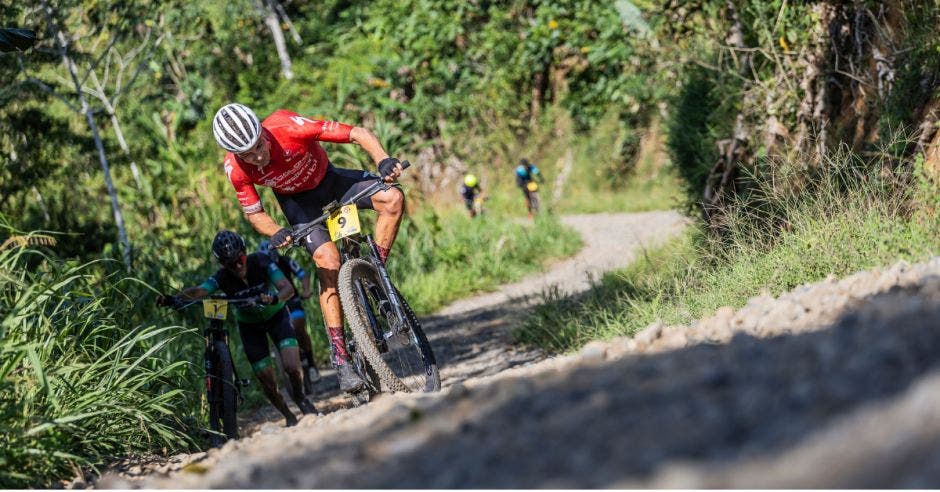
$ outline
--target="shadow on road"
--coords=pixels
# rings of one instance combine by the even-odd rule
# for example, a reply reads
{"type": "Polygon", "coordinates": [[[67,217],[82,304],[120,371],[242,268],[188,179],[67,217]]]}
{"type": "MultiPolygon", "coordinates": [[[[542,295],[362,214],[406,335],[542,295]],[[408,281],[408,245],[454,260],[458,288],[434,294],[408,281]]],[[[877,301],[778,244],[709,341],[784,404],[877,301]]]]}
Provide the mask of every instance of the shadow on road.
{"type": "Polygon", "coordinates": [[[544,353],[536,349],[525,348],[514,344],[510,328],[531,308],[521,298],[497,305],[465,311],[458,314],[426,316],[421,319],[443,374],[442,383],[445,387],[465,380],[499,373],[508,368],[535,361],[544,358],[544,353]]]}
{"type": "MultiPolygon", "coordinates": [[[[820,331],[762,339],[739,334],[728,345],[700,345],[662,354],[632,357],[563,374],[549,374],[530,381],[507,380],[473,390],[462,398],[480,402],[485,412],[446,432],[438,432],[419,448],[355,467],[357,472],[316,484],[334,487],[476,488],[603,487],[647,477],[666,461],[716,465],[789,448],[841,416],[863,405],[893,397],[936,366],[940,356],[940,300],[911,297],[909,292],[897,291],[867,299],[859,309],[820,331]]],[[[873,475],[881,480],[851,483],[842,486],[891,486],[905,477],[873,475]]],[[[372,437],[376,441],[411,432],[421,419],[372,437]]],[[[446,399],[425,410],[426,415],[449,412],[456,406],[446,399]]],[[[285,471],[298,465],[284,462],[285,471]]],[[[870,481],[873,470],[864,470],[870,481]]]]}

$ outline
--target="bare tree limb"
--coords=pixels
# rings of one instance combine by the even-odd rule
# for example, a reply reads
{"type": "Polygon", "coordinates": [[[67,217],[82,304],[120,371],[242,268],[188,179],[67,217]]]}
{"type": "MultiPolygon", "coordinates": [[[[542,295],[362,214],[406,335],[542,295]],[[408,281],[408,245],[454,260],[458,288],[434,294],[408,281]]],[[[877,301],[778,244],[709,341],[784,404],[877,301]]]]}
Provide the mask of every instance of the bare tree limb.
{"type": "Polygon", "coordinates": [[[131,248],[115,187],[112,180],[109,166],[102,141],[94,118],[93,111],[85,98],[84,92],[78,77],[77,68],[68,53],[68,42],[62,29],[57,27],[54,17],[54,13],[47,0],[40,0],[49,24],[50,34],[58,41],[59,49],[63,62],[71,77],[81,105],[80,112],[83,113],[90,128],[95,142],[101,166],[104,174],[106,187],[110,198],[113,213],[118,231],[118,237],[125,266],[129,272],[132,266],[131,261],[131,248]]]}

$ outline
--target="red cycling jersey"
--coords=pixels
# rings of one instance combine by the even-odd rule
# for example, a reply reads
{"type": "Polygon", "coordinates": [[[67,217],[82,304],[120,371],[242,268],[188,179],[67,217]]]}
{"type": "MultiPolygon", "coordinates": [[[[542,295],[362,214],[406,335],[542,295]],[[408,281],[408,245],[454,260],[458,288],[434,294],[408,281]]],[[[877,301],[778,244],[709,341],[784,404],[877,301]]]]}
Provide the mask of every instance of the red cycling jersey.
{"type": "Polygon", "coordinates": [[[312,120],[286,110],[277,110],[260,124],[271,144],[269,163],[261,168],[243,161],[231,152],[225,154],[224,169],[237,194],[238,199],[246,213],[261,212],[263,208],[255,184],[271,187],[278,194],[288,195],[312,189],[320,183],[327,171],[328,159],[325,151],[318,142],[348,143],[353,126],[333,121],[312,120]]]}

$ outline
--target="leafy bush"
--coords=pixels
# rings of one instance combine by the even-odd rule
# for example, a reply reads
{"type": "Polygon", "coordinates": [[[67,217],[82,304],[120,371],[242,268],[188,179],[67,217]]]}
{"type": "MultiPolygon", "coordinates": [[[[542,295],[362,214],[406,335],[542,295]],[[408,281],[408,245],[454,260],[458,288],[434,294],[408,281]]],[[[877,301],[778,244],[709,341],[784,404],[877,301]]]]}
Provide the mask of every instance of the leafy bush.
{"type": "Polygon", "coordinates": [[[130,292],[137,280],[101,274],[97,264],[66,262],[36,249],[12,247],[0,251],[0,385],[0,483],[4,487],[55,486],[58,478],[76,473],[77,467],[96,465],[127,453],[186,448],[194,443],[187,430],[194,423],[189,419],[195,406],[183,389],[191,369],[186,361],[176,360],[167,348],[186,332],[176,327],[140,326],[130,320],[139,300],[130,292]]]}

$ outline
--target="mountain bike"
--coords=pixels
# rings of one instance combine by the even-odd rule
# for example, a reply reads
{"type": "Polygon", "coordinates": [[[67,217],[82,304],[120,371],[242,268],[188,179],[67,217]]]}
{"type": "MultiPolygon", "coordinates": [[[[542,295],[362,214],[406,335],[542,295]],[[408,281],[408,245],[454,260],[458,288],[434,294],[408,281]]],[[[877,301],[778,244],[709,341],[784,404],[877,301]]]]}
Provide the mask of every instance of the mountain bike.
{"type": "Polygon", "coordinates": [[[238,407],[244,400],[241,394],[241,388],[250,384],[250,379],[239,379],[228,344],[228,333],[223,324],[228,316],[228,307],[238,305],[250,306],[260,304],[260,299],[254,297],[245,299],[228,299],[223,296],[211,296],[207,298],[189,301],[176,298],[167,307],[180,311],[200,302],[203,306],[203,316],[209,320],[203,334],[205,341],[204,363],[206,396],[209,409],[210,442],[213,447],[221,446],[229,439],[238,439],[238,433],[236,417],[238,407]]]}
{"type": "MultiPolygon", "coordinates": [[[[310,222],[294,226],[289,247],[298,247],[317,225],[326,222],[332,240],[339,241],[341,266],[339,270],[338,291],[348,327],[347,348],[353,360],[353,366],[367,388],[354,396],[361,401],[383,390],[411,392],[422,391],[436,391],[440,389],[440,377],[435,357],[427,338],[416,316],[391,280],[384,264],[380,259],[377,246],[370,234],[363,234],[355,201],[392,187],[381,181],[377,181],[343,203],[333,202],[323,208],[323,215],[310,222]]],[[[410,165],[406,160],[401,167],[406,169],[410,165]]]]}

